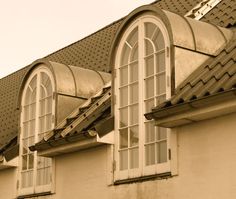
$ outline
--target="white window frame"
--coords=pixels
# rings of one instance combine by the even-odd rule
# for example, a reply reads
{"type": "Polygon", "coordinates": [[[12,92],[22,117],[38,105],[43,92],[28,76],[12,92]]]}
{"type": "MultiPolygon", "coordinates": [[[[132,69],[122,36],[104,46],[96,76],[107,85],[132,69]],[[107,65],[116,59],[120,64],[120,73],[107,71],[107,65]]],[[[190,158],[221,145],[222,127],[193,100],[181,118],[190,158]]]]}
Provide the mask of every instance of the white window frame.
{"type": "MultiPolygon", "coordinates": [[[[138,168],[125,170],[119,170],[119,164],[120,166],[119,157],[119,151],[118,153],[119,145],[119,124],[118,119],[115,122],[115,151],[114,155],[115,161],[114,181],[135,178],[150,175],[165,173],[171,172],[171,166],[173,169],[173,174],[176,174],[176,158],[174,158],[175,164],[169,160],[169,152],[172,146],[173,150],[175,156],[176,154],[176,134],[171,135],[170,130],[171,129],[167,129],[167,162],[165,163],[157,164],[149,166],[145,166],[145,162],[144,159],[145,155],[144,144],[144,133],[140,133],[140,132],[144,132],[144,94],[144,83],[142,82],[139,88],[139,125],[141,125],[141,131],[139,131],[139,166],[138,168]]],[[[141,49],[144,51],[144,41],[139,41],[143,39],[144,33],[144,23],[149,22],[154,23],[159,28],[163,35],[165,44],[165,48],[166,86],[166,98],[171,98],[171,83],[170,50],[170,41],[168,32],[163,22],[158,18],[152,15],[146,15],[138,18],[127,28],[120,41],[115,59],[115,74],[114,88],[115,98],[114,111],[116,118],[120,118],[119,113],[119,100],[120,71],[119,69],[120,65],[120,61],[124,44],[131,32],[138,26],[138,33],[139,53],[139,57],[143,57],[144,52],[140,55],[141,49]]],[[[139,67],[139,85],[142,80],[143,82],[144,75],[144,67],[139,67]]],[[[144,66],[144,59],[139,58],[140,64],[139,62],[139,66],[144,66]]]]}
{"type": "MultiPolygon", "coordinates": [[[[34,158],[33,175],[33,187],[21,188],[21,184],[22,180],[21,181],[22,161],[22,157],[21,159],[22,153],[23,144],[22,141],[22,133],[20,130],[19,149],[19,161],[18,176],[17,189],[18,187],[17,194],[18,196],[23,195],[27,195],[36,194],[40,193],[51,192],[51,193],[55,191],[55,160],[53,157],[51,160],[51,166],[50,179],[51,183],[46,185],[36,185],[37,177],[36,179],[37,171],[37,158],[34,158]]],[[[55,84],[53,76],[51,72],[47,67],[43,65],[39,65],[38,67],[33,70],[26,82],[23,89],[21,103],[20,125],[20,128],[22,131],[23,127],[23,122],[22,120],[23,116],[23,112],[22,108],[25,101],[26,93],[28,87],[32,79],[36,76],[37,76],[36,85],[38,92],[41,85],[40,84],[41,77],[40,73],[45,73],[49,78],[51,83],[52,89],[52,123],[51,128],[54,128],[55,124],[55,101],[54,96],[55,88],[55,84]]],[[[39,92],[36,93],[36,121],[39,121],[39,103],[40,97],[39,92]]],[[[35,122],[35,143],[39,141],[38,137],[39,129],[39,122],[35,122]]],[[[37,157],[37,151],[34,152],[34,157],[37,157]]]]}

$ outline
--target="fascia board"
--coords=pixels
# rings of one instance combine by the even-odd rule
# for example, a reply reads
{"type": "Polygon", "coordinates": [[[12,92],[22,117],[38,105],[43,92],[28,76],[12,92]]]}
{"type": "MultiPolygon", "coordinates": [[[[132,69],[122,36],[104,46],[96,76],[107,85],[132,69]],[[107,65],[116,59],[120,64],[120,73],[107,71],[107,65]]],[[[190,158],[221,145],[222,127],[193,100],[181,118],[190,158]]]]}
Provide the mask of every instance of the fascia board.
{"type": "Polygon", "coordinates": [[[234,99],[230,99],[226,100],[222,100],[221,102],[216,104],[214,102],[212,105],[208,104],[208,106],[192,109],[186,112],[175,115],[172,115],[168,117],[158,119],[155,121],[155,125],[164,127],[171,128],[188,124],[204,120],[222,116],[236,112],[236,100],[234,99]]]}

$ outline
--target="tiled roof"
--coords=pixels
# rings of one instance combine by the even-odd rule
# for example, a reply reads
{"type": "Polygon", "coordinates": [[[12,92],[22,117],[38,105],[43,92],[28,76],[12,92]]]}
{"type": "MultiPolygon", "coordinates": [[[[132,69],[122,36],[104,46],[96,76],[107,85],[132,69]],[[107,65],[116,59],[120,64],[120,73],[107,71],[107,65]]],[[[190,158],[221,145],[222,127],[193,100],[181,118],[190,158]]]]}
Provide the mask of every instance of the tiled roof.
{"type": "MultiPolygon", "coordinates": [[[[97,132],[96,126],[100,124],[106,120],[111,117],[111,83],[102,87],[104,88],[91,98],[87,100],[84,104],[75,109],[72,114],[71,114],[54,129],[52,131],[48,132],[44,139],[35,145],[30,147],[31,150],[44,150],[53,146],[57,146],[62,144],[66,144],[72,142],[83,139],[87,139],[95,136],[95,134],[89,132],[96,132],[102,136],[109,132],[97,132]]],[[[106,131],[104,127],[102,131],[106,131]]]]}
{"type": "Polygon", "coordinates": [[[188,11],[195,7],[196,5],[202,1],[203,0],[159,0],[152,4],[155,5],[161,9],[167,10],[181,15],[185,15],[188,11]]]}
{"type": "Polygon", "coordinates": [[[67,65],[80,66],[80,67],[92,69],[100,71],[109,72],[111,70],[108,63],[109,56],[108,56],[112,42],[118,28],[122,21],[122,19],[108,26],[89,36],[66,47],[49,55],[45,57],[47,60],[62,63],[67,65]]]}
{"type": "Polygon", "coordinates": [[[228,27],[232,26],[236,24],[236,0],[222,0],[217,6],[204,16],[201,20],[202,21],[215,24],[216,25],[224,27],[228,27]]]}
{"type": "Polygon", "coordinates": [[[184,82],[182,82],[176,90],[176,94],[169,100],[166,101],[153,109],[151,113],[145,115],[149,116],[159,111],[162,116],[161,111],[165,111],[165,109],[175,108],[189,102],[194,101],[211,96],[215,94],[231,90],[236,88],[236,38],[227,45],[227,46],[216,58],[212,58],[208,60],[188,77],[184,82]]]}
{"type": "MultiPolygon", "coordinates": [[[[123,20],[122,18],[95,33],[62,49],[55,52],[45,57],[48,60],[61,63],[102,71],[109,72],[110,68],[108,64],[108,53],[115,34],[123,20]]],[[[0,148],[10,140],[16,136],[18,131],[18,124],[19,114],[16,110],[17,93],[19,92],[20,84],[23,77],[27,70],[27,67],[4,78],[0,79],[0,148]]],[[[222,25],[226,27],[233,22],[235,23],[235,0],[223,0],[226,4],[221,3],[204,17],[203,20],[209,21],[214,23],[217,25],[222,25]]],[[[168,10],[182,15],[186,14],[190,10],[202,0],[159,0],[152,3],[152,4],[162,9],[168,10]]]]}
{"type": "Polygon", "coordinates": [[[18,127],[19,117],[19,111],[17,111],[17,100],[18,96],[19,86],[26,71],[27,71],[27,67],[23,69],[18,71],[0,80],[0,148],[1,150],[2,146],[6,144],[17,135],[18,130],[17,125],[18,127]]]}

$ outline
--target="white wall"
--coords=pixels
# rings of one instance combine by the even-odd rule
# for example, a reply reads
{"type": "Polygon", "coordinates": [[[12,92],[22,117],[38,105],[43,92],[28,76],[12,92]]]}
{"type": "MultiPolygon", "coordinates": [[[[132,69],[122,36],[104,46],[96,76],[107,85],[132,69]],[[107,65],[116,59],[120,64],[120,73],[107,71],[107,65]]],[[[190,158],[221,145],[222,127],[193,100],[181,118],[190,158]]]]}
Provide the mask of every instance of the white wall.
{"type": "Polygon", "coordinates": [[[164,199],[197,199],[201,198],[208,199],[236,198],[236,135],[235,130],[236,124],[235,120],[236,114],[232,114],[224,117],[204,121],[190,125],[181,127],[177,129],[178,133],[178,161],[179,175],[168,179],[155,180],[137,183],[132,183],[124,185],[108,186],[109,182],[109,174],[110,168],[108,163],[112,161],[109,158],[109,147],[104,146],[56,157],[56,193],[53,198],[60,199],[68,198],[73,199],[83,198],[84,199],[121,199],[125,198],[134,199],[149,199],[153,198],[164,199]]]}
{"type": "Polygon", "coordinates": [[[10,168],[6,169],[0,170],[0,199],[11,199],[16,198],[16,189],[17,183],[16,185],[17,179],[16,181],[17,173],[17,169],[15,168],[10,168]]]}

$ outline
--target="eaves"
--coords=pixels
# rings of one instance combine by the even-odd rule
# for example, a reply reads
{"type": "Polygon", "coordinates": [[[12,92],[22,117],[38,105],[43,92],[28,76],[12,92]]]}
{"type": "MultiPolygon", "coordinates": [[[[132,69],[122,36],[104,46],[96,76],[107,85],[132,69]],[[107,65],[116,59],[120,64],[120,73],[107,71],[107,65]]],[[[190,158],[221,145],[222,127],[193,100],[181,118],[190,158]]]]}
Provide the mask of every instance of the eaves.
{"type": "Polygon", "coordinates": [[[232,89],[227,91],[215,93],[215,94],[190,101],[168,107],[155,110],[155,109],[150,113],[145,114],[146,119],[155,119],[155,124],[158,126],[171,128],[192,123],[199,121],[217,117],[225,115],[236,112],[236,88],[232,88],[232,89]]]}

